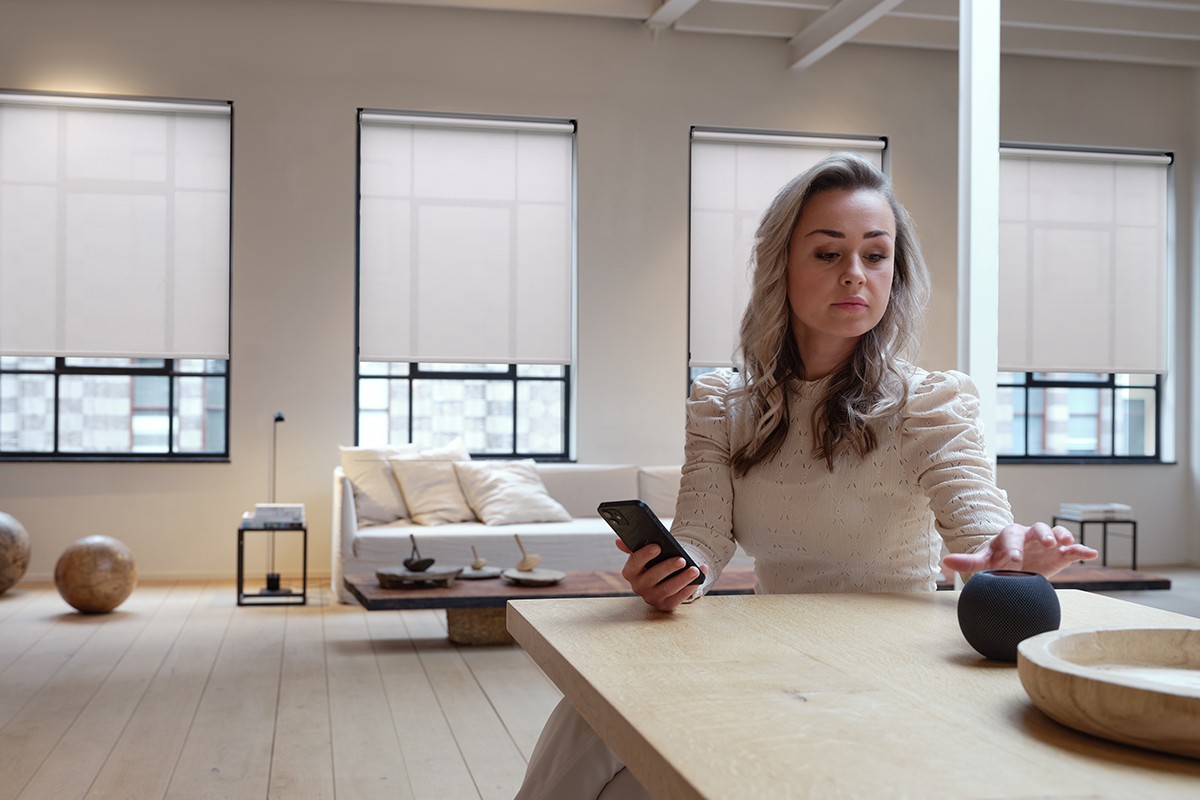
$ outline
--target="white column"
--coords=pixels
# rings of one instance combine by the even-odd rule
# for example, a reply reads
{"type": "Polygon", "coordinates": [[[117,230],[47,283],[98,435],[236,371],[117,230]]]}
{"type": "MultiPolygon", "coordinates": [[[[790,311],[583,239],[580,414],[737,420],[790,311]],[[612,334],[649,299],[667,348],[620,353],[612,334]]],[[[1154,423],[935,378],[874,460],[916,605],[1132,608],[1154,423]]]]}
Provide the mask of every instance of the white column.
{"type": "Polygon", "coordinates": [[[981,417],[985,429],[989,455],[995,460],[998,341],[998,295],[1000,10],[1000,0],[960,0],[959,70],[959,209],[958,368],[972,376],[980,389],[981,417]]]}

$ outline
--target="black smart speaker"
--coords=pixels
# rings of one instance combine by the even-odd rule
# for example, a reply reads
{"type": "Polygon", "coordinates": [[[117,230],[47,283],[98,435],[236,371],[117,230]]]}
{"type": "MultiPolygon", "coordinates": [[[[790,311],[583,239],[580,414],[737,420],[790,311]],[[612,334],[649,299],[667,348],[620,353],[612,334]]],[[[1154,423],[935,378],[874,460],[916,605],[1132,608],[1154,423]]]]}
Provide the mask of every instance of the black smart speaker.
{"type": "Polygon", "coordinates": [[[959,596],[957,614],[960,627],[968,643],[984,657],[999,661],[1016,662],[1017,646],[1024,639],[1044,632],[1058,629],[1061,619],[1061,610],[1055,590],[1045,577],[1036,573],[1013,570],[993,570],[976,573],[967,581],[959,596]]]}

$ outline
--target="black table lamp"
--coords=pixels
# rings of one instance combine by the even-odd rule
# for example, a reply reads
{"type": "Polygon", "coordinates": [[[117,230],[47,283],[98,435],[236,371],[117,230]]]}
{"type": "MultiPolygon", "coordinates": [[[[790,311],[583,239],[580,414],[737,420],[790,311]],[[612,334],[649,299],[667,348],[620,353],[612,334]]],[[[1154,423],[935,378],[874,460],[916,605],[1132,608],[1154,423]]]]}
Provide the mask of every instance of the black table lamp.
{"type": "MultiPolygon", "coordinates": [[[[283,412],[277,411],[274,416],[272,428],[272,446],[270,464],[270,475],[269,502],[273,504],[276,500],[276,477],[277,437],[278,423],[286,421],[283,412]]],[[[272,529],[269,535],[268,571],[266,577],[266,593],[290,593],[290,590],[280,590],[280,574],[275,571],[275,533],[272,529]]]]}

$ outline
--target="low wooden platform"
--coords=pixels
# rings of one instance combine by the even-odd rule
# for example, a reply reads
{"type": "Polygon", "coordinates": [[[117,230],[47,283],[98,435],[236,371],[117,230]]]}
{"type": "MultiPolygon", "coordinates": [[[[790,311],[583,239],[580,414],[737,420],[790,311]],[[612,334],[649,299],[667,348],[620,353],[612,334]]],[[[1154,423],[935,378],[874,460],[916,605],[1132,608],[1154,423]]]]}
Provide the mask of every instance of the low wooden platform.
{"type": "MultiPolygon", "coordinates": [[[[517,599],[605,597],[631,595],[628,585],[617,571],[571,571],[560,583],[546,587],[528,587],[513,585],[502,579],[469,581],[457,580],[452,586],[387,589],[381,587],[374,573],[347,574],[344,579],[345,586],[368,611],[446,608],[450,640],[462,644],[496,644],[512,641],[504,627],[504,609],[508,601],[517,599]]],[[[1160,576],[1130,570],[1074,565],[1050,579],[1055,588],[1104,591],[1170,589],[1170,580],[1160,576]]],[[[751,594],[755,583],[752,568],[726,569],[709,594],[751,594]]],[[[943,578],[938,585],[939,590],[953,590],[953,579],[943,578]]]]}
{"type": "MultiPolygon", "coordinates": [[[[503,608],[510,599],[591,597],[630,595],[628,585],[618,572],[598,571],[569,571],[561,583],[547,587],[523,587],[510,584],[502,579],[475,581],[456,581],[451,588],[438,587],[395,589],[383,589],[373,573],[346,575],[344,584],[367,610],[397,610],[423,608],[503,608]]],[[[1097,591],[1143,590],[1169,590],[1172,584],[1168,578],[1144,572],[1095,566],[1073,565],[1050,579],[1055,588],[1097,591]]],[[[754,578],[752,568],[726,569],[711,594],[748,594],[753,592],[754,578]]],[[[953,589],[953,579],[943,578],[938,585],[943,590],[953,589]]]]}
{"type": "Polygon", "coordinates": [[[1065,569],[1050,579],[1056,589],[1077,589],[1089,591],[1153,590],[1169,590],[1171,586],[1170,578],[1135,570],[1075,564],[1065,569]]]}
{"type": "MultiPolygon", "coordinates": [[[[501,578],[491,580],[455,581],[453,586],[392,589],[383,589],[373,573],[346,575],[344,581],[346,587],[367,610],[400,610],[426,608],[464,609],[503,608],[508,600],[517,599],[594,597],[632,595],[627,583],[618,572],[600,571],[570,571],[560,583],[545,587],[528,587],[511,584],[501,578]]],[[[726,569],[710,594],[751,594],[754,587],[753,569],[726,569]]]]}

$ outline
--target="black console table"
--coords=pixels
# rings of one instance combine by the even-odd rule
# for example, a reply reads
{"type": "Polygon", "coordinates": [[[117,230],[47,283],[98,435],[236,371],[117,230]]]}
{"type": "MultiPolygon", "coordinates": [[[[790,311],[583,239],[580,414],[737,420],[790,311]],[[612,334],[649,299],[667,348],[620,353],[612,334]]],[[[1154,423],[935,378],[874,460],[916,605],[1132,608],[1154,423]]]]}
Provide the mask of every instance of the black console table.
{"type": "Polygon", "coordinates": [[[237,555],[237,605],[305,605],[307,590],[307,525],[302,523],[282,525],[273,525],[251,522],[244,522],[238,526],[237,555]],[[302,537],[302,558],[301,587],[299,593],[287,587],[275,591],[265,587],[257,592],[246,592],[244,588],[244,567],[245,537],[248,532],[277,533],[299,533],[302,537]]]}
{"type": "Polygon", "coordinates": [[[1052,516],[1052,525],[1058,525],[1060,521],[1076,523],[1079,527],[1079,544],[1085,544],[1085,532],[1088,525],[1100,525],[1102,538],[1101,565],[1107,567],[1109,527],[1112,525],[1129,527],[1129,533],[1121,530],[1111,532],[1116,536],[1131,538],[1132,570],[1137,571],[1137,522],[1131,518],[1117,519],[1084,519],[1078,516],[1064,515],[1052,516]]]}

